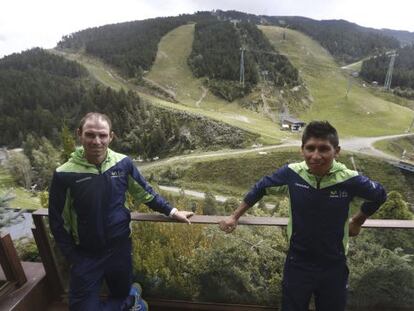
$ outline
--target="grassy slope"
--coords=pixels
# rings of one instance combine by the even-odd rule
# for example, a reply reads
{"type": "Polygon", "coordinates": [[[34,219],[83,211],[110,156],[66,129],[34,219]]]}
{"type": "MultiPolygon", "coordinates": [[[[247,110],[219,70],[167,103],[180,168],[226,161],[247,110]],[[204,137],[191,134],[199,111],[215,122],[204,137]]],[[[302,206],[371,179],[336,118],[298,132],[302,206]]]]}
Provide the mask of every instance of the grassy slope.
{"type": "MultiPolygon", "coordinates": [[[[271,173],[277,168],[287,163],[299,161],[302,159],[300,153],[293,148],[284,148],[265,154],[247,154],[228,157],[221,157],[205,159],[192,160],[190,161],[186,160],[171,166],[167,165],[142,169],[143,173],[148,176],[152,173],[159,179],[166,171],[170,170],[180,177],[173,180],[165,180],[161,183],[170,183],[188,189],[203,191],[211,191],[216,194],[224,194],[241,198],[255,182],[263,176],[271,173]]],[[[351,161],[351,154],[353,156],[358,170],[362,170],[363,174],[371,178],[380,182],[385,186],[387,191],[395,190],[401,192],[410,203],[414,198],[414,176],[401,173],[399,169],[385,162],[373,157],[358,155],[345,152],[341,152],[340,161],[346,164],[348,168],[353,168],[351,161]]]]}
{"type": "MultiPolygon", "coordinates": [[[[266,144],[275,144],[279,143],[281,139],[292,137],[292,135],[288,133],[280,131],[279,126],[259,114],[246,109],[242,109],[236,104],[226,104],[209,94],[200,107],[196,107],[195,103],[191,106],[191,98],[186,101],[187,105],[172,103],[155,97],[138,91],[137,87],[133,84],[119,77],[115,70],[98,59],[83,54],[75,53],[68,51],[54,51],[52,52],[61,55],[68,59],[77,61],[86,67],[93,78],[104,85],[112,88],[118,90],[122,88],[126,90],[134,90],[144,99],[155,105],[202,115],[260,135],[261,135],[260,142],[266,144]]],[[[173,62],[170,66],[175,67],[177,63],[173,62]]],[[[186,83],[181,84],[186,90],[186,83]]],[[[156,72],[150,75],[157,76],[156,72]]],[[[178,27],[178,32],[183,27],[178,27]]],[[[192,84],[197,85],[198,81],[192,84]]]]}
{"type": "Polygon", "coordinates": [[[375,148],[379,149],[386,153],[390,154],[399,158],[402,154],[404,150],[406,151],[406,155],[409,156],[411,161],[413,161],[414,159],[412,158],[414,154],[414,139],[412,138],[404,137],[402,138],[398,138],[390,140],[383,140],[379,141],[374,144],[375,148]]]}
{"type": "Polygon", "coordinates": [[[20,187],[15,187],[15,184],[12,178],[6,170],[0,168],[0,189],[3,192],[7,192],[12,187],[12,193],[16,196],[13,200],[9,202],[9,206],[13,208],[20,208],[32,210],[37,209],[41,207],[39,198],[37,196],[33,197],[29,192],[24,189],[20,187]]]}
{"type": "MultiPolygon", "coordinates": [[[[302,77],[308,86],[314,102],[309,110],[303,113],[300,117],[306,121],[314,119],[328,119],[338,128],[342,136],[374,136],[401,133],[407,129],[413,117],[413,113],[410,109],[396,105],[389,101],[394,98],[378,97],[359,85],[353,85],[348,98],[344,97],[349,80],[329,54],[317,43],[301,33],[291,30],[287,30],[287,40],[282,40],[282,28],[268,26],[261,28],[278,50],[289,57],[291,61],[300,71],[302,77]]],[[[203,92],[201,80],[192,78],[191,72],[187,64],[187,58],[190,53],[194,29],[194,25],[185,25],[175,29],[169,33],[160,41],[157,58],[152,69],[146,77],[172,90],[177,94],[180,104],[174,104],[140,92],[140,96],[156,105],[190,112],[203,115],[255,133],[262,135],[261,142],[267,144],[276,143],[284,138],[288,138],[290,134],[279,131],[278,125],[259,114],[243,108],[234,103],[229,104],[219,99],[208,92],[201,104],[196,104],[203,92]]],[[[135,86],[119,77],[113,69],[96,59],[84,55],[68,53],[66,57],[76,60],[85,65],[93,77],[100,82],[115,89],[123,88],[137,90],[135,86]]]]}
{"type": "Polygon", "coordinates": [[[310,109],[302,114],[301,118],[307,121],[314,119],[326,119],[331,121],[344,136],[375,136],[402,133],[407,129],[414,115],[413,111],[407,108],[399,106],[379,97],[374,96],[361,86],[353,85],[347,99],[345,95],[348,84],[348,78],[336,64],[330,54],[317,43],[303,34],[292,30],[269,26],[261,26],[260,28],[270,40],[277,50],[288,56],[291,62],[298,68],[310,91],[314,101],[310,109]],[[283,32],[286,32],[286,40],[282,39],[283,32]]]}

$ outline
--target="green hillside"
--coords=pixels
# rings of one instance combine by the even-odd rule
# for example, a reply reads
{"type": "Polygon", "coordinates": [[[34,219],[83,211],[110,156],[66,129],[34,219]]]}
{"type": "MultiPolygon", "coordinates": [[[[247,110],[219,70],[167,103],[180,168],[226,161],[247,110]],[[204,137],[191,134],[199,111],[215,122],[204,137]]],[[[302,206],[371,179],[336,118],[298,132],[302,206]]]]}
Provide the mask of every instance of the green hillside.
{"type": "Polygon", "coordinates": [[[307,85],[313,99],[313,103],[308,111],[302,113],[301,118],[307,121],[314,119],[326,119],[331,121],[343,135],[352,136],[375,136],[402,133],[409,127],[414,115],[412,110],[402,107],[378,97],[374,96],[361,86],[353,84],[348,97],[345,96],[348,85],[348,77],[342,72],[330,54],[317,43],[303,34],[293,30],[269,26],[260,26],[262,30],[277,49],[288,57],[293,64],[300,70],[301,76],[307,85]],[[285,40],[283,35],[285,32],[285,40]]]}
{"type": "Polygon", "coordinates": [[[162,38],[158,46],[158,51],[156,59],[150,71],[146,76],[149,80],[155,81],[162,86],[175,94],[176,99],[181,103],[185,105],[194,106],[206,105],[210,102],[219,102],[223,103],[226,102],[215,97],[209,92],[204,90],[201,79],[194,79],[192,73],[187,63],[187,57],[191,52],[194,33],[194,24],[187,24],[179,27],[170,32],[162,38]],[[203,93],[207,93],[205,97],[203,99],[203,93]]]}
{"type": "MultiPolygon", "coordinates": [[[[67,51],[55,50],[54,53],[57,53],[71,60],[75,60],[82,64],[95,79],[104,85],[118,90],[122,88],[126,90],[133,90],[138,93],[141,98],[155,105],[159,106],[188,112],[200,115],[217,120],[253,133],[260,135],[259,142],[267,144],[274,144],[280,142],[281,139],[290,137],[291,135],[285,132],[279,131],[279,125],[271,121],[262,115],[247,109],[243,109],[236,103],[229,103],[225,104],[212,95],[207,95],[198,108],[191,98],[183,102],[189,104],[187,105],[173,103],[144,93],[141,88],[133,83],[126,80],[119,76],[116,70],[96,58],[79,53],[73,53],[67,49],[67,51]]],[[[175,77],[175,82],[186,90],[186,84],[180,80],[179,76],[187,77],[179,72],[175,77]]],[[[175,29],[171,34],[187,30],[185,26],[175,29]]],[[[175,62],[172,62],[167,65],[174,68],[180,66],[175,62]]],[[[151,73],[150,74],[161,76],[162,71],[151,73]]],[[[181,59],[187,60],[186,55],[180,55],[181,59]]],[[[157,60],[154,67],[158,67],[157,60]]],[[[198,92],[194,87],[193,92],[198,92]]]]}
{"type": "MultiPolygon", "coordinates": [[[[296,31],[270,26],[260,26],[262,30],[277,50],[288,57],[295,67],[299,69],[301,77],[305,82],[313,101],[309,109],[302,112],[299,117],[307,121],[314,119],[328,119],[337,127],[343,136],[374,136],[401,133],[408,128],[413,117],[412,110],[395,104],[383,98],[376,97],[361,86],[353,85],[348,97],[344,97],[348,84],[348,77],[337,65],[331,55],[317,43],[305,35],[296,31]],[[287,35],[283,40],[283,31],[287,35]]],[[[194,26],[190,24],[176,28],[163,37],[160,43],[155,63],[146,77],[174,93],[179,103],[173,103],[147,94],[139,87],[121,78],[116,71],[97,59],[81,54],[64,54],[70,58],[76,60],[83,64],[96,79],[105,85],[117,88],[132,89],[138,92],[140,96],[153,104],[199,114],[243,129],[261,135],[260,141],[264,143],[275,143],[292,135],[279,131],[279,125],[261,114],[241,107],[238,103],[226,103],[214,96],[203,88],[201,81],[192,77],[187,61],[191,49],[194,26]]]]}
{"type": "MultiPolygon", "coordinates": [[[[139,168],[146,174],[161,184],[173,185],[187,189],[202,191],[211,191],[216,194],[223,194],[240,198],[244,195],[255,182],[263,176],[270,174],[275,170],[285,164],[303,160],[297,148],[283,148],[262,153],[254,153],[222,156],[180,161],[174,162],[173,166],[167,163],[163,165],[144,167],[139,168]]],[[[364,175],[382,183],[388,191],[395,190],[402,193],[406,200],[410,202],[414,199],[414,176],[404,174],[397,168],[377,158],[342,151],[339,160],[347,165],[347,167],[352,168],[351,155],[358,170],[362,171],[364,175]]]]}
{"type": "Polygon", "coordinates": [[[381,140],[374,144],[376,148],[396,157],[403,157],[404,160],[414,162],[414,139],[413,135],[408,137],[403,137],[390,140],[381,140]]]}

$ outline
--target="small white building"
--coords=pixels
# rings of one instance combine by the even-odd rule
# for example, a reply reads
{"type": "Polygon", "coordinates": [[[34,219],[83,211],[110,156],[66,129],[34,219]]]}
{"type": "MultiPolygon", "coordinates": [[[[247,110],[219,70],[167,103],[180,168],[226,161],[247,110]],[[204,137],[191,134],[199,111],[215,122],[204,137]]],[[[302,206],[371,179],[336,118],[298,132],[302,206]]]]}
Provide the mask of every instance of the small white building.
{"type": "Polygon", "coordinates": [[[305,122],[299,120],[289,116],[286,116],[281,119],[281,129],[284,130],[289,130],[293,132],[297,132],[302,130],[306,124],[305,122]]]}

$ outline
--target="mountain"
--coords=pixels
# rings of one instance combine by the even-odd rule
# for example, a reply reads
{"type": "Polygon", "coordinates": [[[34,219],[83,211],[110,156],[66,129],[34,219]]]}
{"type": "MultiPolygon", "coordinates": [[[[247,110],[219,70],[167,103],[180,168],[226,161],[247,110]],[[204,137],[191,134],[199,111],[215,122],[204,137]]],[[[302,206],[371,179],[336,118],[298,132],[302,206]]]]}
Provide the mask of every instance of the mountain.
{"type": "Polygon", "coordinates": [[[0,60],[0,144],[12,147],[20,147],[29,134],[36,137],[46,137],[55,145],[60,145],[60,132],[64,124],[74,130],[81,117],[88,111],[99,111],[107,114],[113,120],[113,128],[117,136],[113,147],[128,153],[137,154],[144,158],[174,154],[197,148],[208,149],[215,149],[229,146],[235,148],[245,146],[256,139],[256,135],[207,118],[189,113],[162,109],[149,104],[132,91],[116,90],[101,86],[78,62],[70,61],[61,56],[55,55],[41,49],[37,48],[8,56],[0,60]]]}
{"type": "MultiPolygon", "coordinates": [[[[399,88],[394,91],[401,95],[414,99],[414,45],[408,45],[395,50],[396,55],[393,70],[391,84],[392,89],[399,88]]],[[[363,78],[370,82],[375,81],[384,86],[385,78],[390,64],[391,56],[395,53],[385,53],[368,59],[363,62],[360,73],[363,78]]]]}

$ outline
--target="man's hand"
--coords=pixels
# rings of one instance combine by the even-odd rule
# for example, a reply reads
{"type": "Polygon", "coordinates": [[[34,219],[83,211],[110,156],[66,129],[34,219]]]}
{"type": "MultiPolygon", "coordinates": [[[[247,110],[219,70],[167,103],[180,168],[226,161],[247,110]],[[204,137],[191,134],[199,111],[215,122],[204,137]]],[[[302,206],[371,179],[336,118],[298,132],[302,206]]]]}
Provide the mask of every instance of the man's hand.
{"type": "Polygon", "coordinates": [[[360,233],[361,229],[361,225],[354,221],[352,217],[351,220],[349,222],[349,236],[352,237],[356,236],[360,233]]]}
{"type": "Polygon", "coordinates": [[[350,219],[349,224],[349,236],[352,237],[356,236],[360,233],[362,224],[363,224],[368,217],[367,215],[360,211],[350,219]]]}
{"type": "Polygon", "coordinates": [[[238,222],[234,216],[230,216],[227,218],[219,222],[219,226],[221,230],[227,233],[232,233],[237,226],[238,222]]]}
{"type": "Polygon", "coordinates": [[[193,212],[183,211],[176,211],[172,217],[174,219],[181,222],[185,222],[189,224],[191,224],[189,218],[195,214],[193,212]]]}

